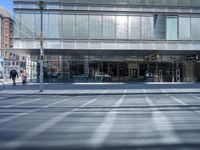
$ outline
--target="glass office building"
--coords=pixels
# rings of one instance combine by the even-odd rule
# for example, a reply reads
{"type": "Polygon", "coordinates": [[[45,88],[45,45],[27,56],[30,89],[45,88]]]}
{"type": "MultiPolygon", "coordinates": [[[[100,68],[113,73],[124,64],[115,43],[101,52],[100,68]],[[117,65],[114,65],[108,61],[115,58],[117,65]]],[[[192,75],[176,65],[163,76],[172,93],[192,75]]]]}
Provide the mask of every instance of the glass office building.
{"type": "MultiPolygon", "coordinates": [[[[143,82],[147,81],[170,82],[198,82],[200,79],[200,62],[199,58],[200,50],[200,0],[43,0],[46,5],[43,14],[43,30],[45,55],[44,72],[44,77],[46,82],[71,82],[75,81],[80,82],[84,81],[89,82],[101,81],[124,82],[143,82]]],[[[15,20],[15,31],[14,48],[18,50],[23,50],[31,54],[31,79],[38,79],[39,75],[39,65],[38,61],[40,53],[40,11],[36,0],[14,0],[15,20]]]]}

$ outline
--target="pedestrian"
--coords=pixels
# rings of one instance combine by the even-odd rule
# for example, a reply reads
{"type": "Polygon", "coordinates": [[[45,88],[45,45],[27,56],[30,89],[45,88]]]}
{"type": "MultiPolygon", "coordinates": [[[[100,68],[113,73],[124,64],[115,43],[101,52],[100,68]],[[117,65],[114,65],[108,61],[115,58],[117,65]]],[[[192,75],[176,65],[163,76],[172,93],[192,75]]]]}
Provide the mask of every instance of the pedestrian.
{"type": "Polygon", "coordinates": [[[15,79],[16,81],[16,76],[18,78],[19,77],[17,72],[15,68],[13,68],[10,72],[10,78],[11,78],[13,82],[13,86],[17,85],[16,84],[15,79]]]}
{"type": "Polygon", "coordinates": [[[25,69],[24,69],[21,74],[22,80],[22,84],[25,85],[26,85],[27,79],[27,73],[25,69]]]}

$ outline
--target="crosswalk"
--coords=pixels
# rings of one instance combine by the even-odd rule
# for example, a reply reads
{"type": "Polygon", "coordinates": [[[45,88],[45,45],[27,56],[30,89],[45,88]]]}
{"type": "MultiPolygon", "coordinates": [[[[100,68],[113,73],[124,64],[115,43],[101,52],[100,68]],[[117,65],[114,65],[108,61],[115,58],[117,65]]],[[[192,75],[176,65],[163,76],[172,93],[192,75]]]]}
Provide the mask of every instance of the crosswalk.
{"type": "MultiPolygon", "coordinates": [[[[0,96],[0,150],[21,149],[79,149],[97,149],[101,150],[108,149],[170,149],[198,149],[200,145],[200,94],[146,94],[126,95],[127,90],[124,90],[122,95],[81,95],[77,96],[41,95],[14,96],[4,95],[0,96]]],[[[107,89],[102,92],[107,94],[107,89]]]]}

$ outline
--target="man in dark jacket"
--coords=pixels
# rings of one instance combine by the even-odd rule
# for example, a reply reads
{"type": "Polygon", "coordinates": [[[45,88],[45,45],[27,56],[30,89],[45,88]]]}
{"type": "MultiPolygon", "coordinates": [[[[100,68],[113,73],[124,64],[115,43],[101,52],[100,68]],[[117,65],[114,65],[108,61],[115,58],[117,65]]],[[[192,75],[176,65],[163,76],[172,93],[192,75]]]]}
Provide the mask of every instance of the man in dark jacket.
{"type": "Polygon", "coordinates": [[[18,79],[18,74],[16,70],[13,68],[10,72],[10,78],[11,78],[13,82],[13,86],[17,85],[16,84],[15,79],[16,81],[16,76],[18,79]]]}

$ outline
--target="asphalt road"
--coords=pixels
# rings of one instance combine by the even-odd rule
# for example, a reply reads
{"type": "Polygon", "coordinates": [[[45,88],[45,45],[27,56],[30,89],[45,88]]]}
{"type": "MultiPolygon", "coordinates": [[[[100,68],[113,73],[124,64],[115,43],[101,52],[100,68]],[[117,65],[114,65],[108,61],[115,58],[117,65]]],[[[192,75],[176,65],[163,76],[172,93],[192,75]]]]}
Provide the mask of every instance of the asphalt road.
{"type": "Polygon", "coordinates": [[[32,95],[6,95],[0,94],[0,150],[12,150],[17,149],[22,150],[61,150],[110,150],[114,149],[121,150],[150,149],[154,150],[158,149],[175,150],[199,149],[200,145],[200,94],[159,94],[123,95],[88,95],[84,96],[32,95]]]}

